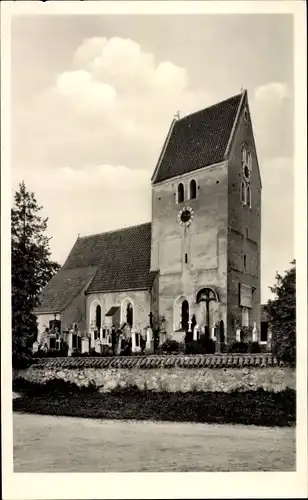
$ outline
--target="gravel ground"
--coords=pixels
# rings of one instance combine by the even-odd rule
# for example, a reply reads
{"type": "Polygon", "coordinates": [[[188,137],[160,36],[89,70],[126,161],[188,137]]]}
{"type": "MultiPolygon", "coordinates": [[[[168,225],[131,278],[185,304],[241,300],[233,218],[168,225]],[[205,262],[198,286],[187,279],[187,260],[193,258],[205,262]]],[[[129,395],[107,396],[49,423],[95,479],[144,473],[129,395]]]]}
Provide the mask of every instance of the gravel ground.
{"type": "Polygon", "coordinates": [[[272,428],[255,426],[155,422],[123,421],[108,421],[79,418],[47,416],[15,413],[14,418],[14,472],[160,472],[171,471],[175,472],[198,471],[208,472],[213,471],[295,471],[295,427],[276,427],[272,428]]]}

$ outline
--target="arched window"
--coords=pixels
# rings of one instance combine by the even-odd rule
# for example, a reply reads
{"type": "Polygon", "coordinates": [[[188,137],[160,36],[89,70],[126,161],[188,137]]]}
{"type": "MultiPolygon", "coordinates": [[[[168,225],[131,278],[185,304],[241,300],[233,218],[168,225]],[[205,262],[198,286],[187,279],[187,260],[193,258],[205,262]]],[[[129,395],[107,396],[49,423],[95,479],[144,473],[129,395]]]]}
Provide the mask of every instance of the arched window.
{"type": "Polygon", "coordinates": [[[242,144],[241,149],[242,165],[245,165],[246,163],[247,156],[246,156],[247,154],[246,149],[244,145],[243,146],[242,144]]]}
{"type": "Polygon", "coordinates": [[[241,199],[242,203],[246,204],[246,187],[245,182],[242,182],[241,185],[241,199]]]}
{"type": "Polygon", "coordinates": [[[129,303],[127,304],[126,313],[126,322],[131,328],[133,325],[133,307],[131,303],[129,303]]]}
{"type": "Polygon", "coordinates": [[[178,186],[178,203],[180,203],[184,202],[184,187],[182,183],[181,182],[178,186]]]}
{"type": "Polygon", "coordinates": [[[100,328],[101,326],[101,306],[99,305],[97,305],[96,310],[96,320],[95,322],[96,328],[100,328]]]}
{"type": "Polygon", "coordinates": [[[252,156],[250,151],[248,151],[247,154],[247,164],[250,171],[252,167],[252,156]]]}
{"type": "Polygon", "coordinates": [[[173,331],[182,331],[183,329],[188,330],[189,314],[189,304],[186,295],[181,295],[175,299],[173,307],[173,331]]]}
{"type": "Polygon", "coordinates": [[[194,199],[196,198],[197,190],[196,182],[193,178],[193,180],[191,180],[190,185],[190,199],[194,199]]]}
{"type": "Polygon", "coordinates": [[[251,204],[251,193],[250,188],[251,187],[247,186],[247,192],[246,203],[250,208],[251,204]]]}
{"type": "Polygon", "coordinates": [[[181,307],[181,328],[186,331],[187,329],[188,331],[189,313],[189,305],[187,300],[183,300],[181,307]]]}
{"type": "Polygon", "coordinates": [[[246,271],[246,267],[247,263],[246,255],[244,255],[243,258],[244,271],[246,271]]]}

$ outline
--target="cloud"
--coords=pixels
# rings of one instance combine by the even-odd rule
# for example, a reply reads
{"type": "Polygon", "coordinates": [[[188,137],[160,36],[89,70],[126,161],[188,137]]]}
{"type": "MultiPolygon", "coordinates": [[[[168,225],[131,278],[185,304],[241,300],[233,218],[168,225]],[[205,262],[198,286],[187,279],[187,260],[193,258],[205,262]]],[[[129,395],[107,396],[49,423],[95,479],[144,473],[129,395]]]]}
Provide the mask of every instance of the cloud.
{"type": "Polygon", "coordinates": [[[263,185],[262,196],[262,233],[261,262],[262,296],[267,298],[269,294],[268,286],[274,284],[275,274],[275,270],[282,270],[290,268],[289,264],[294,257],[294,240],[293,236],[294,226],[294,163],[292,158],[282,157],[278,157],[268,160],[261,166],[261,172],[263,185]]]}
{"type": "Polygon", "coordinates": [[[14,109],[14,118],[17,123],[16,136],[19,147],[13,150],[15,165],[27,162],[30,167],[34,163],[41,167],[46,164],[55,168],[69,166],[74,169],[82,169],[86,165],[109,164],[117,165],[123,164],[130,168],[147,169],[153,171],[166,135],[175,112],[179,109],[184,114],[206,106],[209,101],[209,96],[202,92],[194,91],[190,88],[187,70],[169,61],[156,61],[154,55],[141,49],[140,45],[131,40],[117,37],[109,39],[96,37],[84,40],[76,50],[72,58],[72,66],[54,77],[54,84],[38,95],[22,109],[14,109]],[[31,127],[29,127],[29,117],[31,113],[31,127]]]}
{"type": "Polygon", "coordinates": [[[287,97],[288,97],[289,93],[287,85],[282,83],[276,82],[271,82],[267,84],[259,87],[255,91],[254,97],[258,105],[266,104],[265,105],[271,104],[272,105],[273,103],[280,106],[281,102],[287,97]]]}
{"type": "Polygon", "coordinates": [[[77,71],[65,72],[58,76],[56,84],[56,87],[60,94],[66,98],[77,111],[81,111],[88,114],[100,112],[112,107],[116,99],[116,91],[111,85],[104,83],[94,81],[91,74],[89,72],[82,70],[77,71]]]}
{"type": "Polygon", "coordinates": [[[290,157],[293,153],[293,108],[292,89],[282,82],[270,82],[257,88],[253,95],[251,105],[254,128],[257,146],[262,158],[290,157]]]}

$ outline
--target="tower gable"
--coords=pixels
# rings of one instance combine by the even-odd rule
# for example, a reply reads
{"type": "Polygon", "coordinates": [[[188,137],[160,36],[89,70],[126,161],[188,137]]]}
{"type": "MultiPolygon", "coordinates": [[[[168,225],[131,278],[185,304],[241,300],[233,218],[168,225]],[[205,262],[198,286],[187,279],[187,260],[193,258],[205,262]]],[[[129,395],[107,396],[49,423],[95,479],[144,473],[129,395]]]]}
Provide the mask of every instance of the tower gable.
{"type": "Polygon", "coordinates": [[[154,184],[215,164],[222,162],[225,158],[225,154],[242,99],[243,94],[239,94],[219,103],[180,119],[173,121],[153,175],[152,180],[154,184]]]}

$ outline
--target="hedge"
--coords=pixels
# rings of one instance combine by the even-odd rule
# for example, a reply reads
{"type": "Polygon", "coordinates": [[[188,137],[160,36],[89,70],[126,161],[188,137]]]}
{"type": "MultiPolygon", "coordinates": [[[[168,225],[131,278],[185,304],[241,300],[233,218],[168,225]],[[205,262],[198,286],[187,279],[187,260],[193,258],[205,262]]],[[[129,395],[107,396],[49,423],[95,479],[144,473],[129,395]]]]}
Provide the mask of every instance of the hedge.
{"type": "Polygon", "coordinates": [[[241,424],[267,426],[290,426],[295,424],[296,395],[294,390],[288,389],[278,393],[261,390],[244,392],[234,391],[229,393],[219,392],[204,392],[194,391],[186,393],[178,392],[156,392],[149,390],[141,390],[134,386],[126,388],[117,388],[108,393],[99,393],[95,386],[81,388],[76,385],[55,379],[45,384],[32,384],[26,381],[16,380],[14,384],[14,390],[24,394],[19,398],[13,400],[13,411],[20,412],[49,415],[68,416],[102,419],[127,419],[161,421],[241,424]]]}

